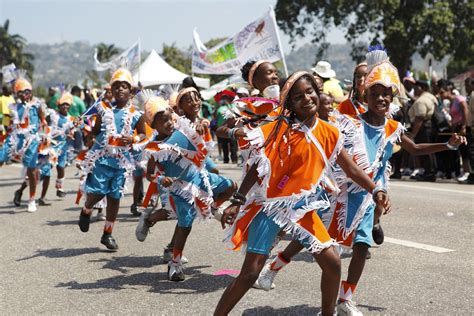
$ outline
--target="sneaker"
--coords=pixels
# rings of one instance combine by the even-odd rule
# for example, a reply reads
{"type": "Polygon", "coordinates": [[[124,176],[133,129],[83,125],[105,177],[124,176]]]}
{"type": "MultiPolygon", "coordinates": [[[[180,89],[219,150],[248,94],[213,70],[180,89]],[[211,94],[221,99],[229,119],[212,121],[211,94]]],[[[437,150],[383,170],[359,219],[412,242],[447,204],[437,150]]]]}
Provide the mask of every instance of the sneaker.
{"type": "Polygon", "coordinates": [[[359,311],[356,306],[355,302],[354,302],[350,300],[346,300],[348,301],[340,302],[337,306],[337,315],[346,316],[363,316],[362,312],[359,311]]]}
{"type": "MultiPolygon", "coordinates": [[[[322,312],[321,311],[317,313],[317,316],[322,316],[322,312]]],[[[333,316],[337,316],[337,314],[336,309],[333,313],[333,316]]]]}
{"type": "Polygon", "coordinates": [[[111,250],[112,251],[116,251],[118,250],[118,246],[115,240],[110,233],[104,233],[101,238],[101,240],[100,242],[107,247],[107,249],[111,250]]]}
{"type": "Polygon", "coordinates": [[[31,200],[30,202],[29,200],[27,212],[32,213],[37,211],[37,208],[35,200],[31,200]]]}
{"type": "Polygon", "coordinates": [[[17,190],[16,192],[15,190],[13,202],[15,206],[19,207],[20,205],[21,207],[21,202],[22,192],[21,190],[17,190]]]}
{"type": "Polygon", "coordinates": [[[171,281],[178,282],[183,281],[185,280],[185,276],[182,263],[181,262],[177,263],[170,261],[168,264],[168,280],[171,281]]]}
{"type": "Polygon", "coordinates": [[[270,263],[266,263],[264,267],[260,273],[258,278],[254,284],[253,287],[258,289],[262,289],[266,291],[268,291],[275,288],[275,286],[273,282],[278,272],[270,269],[270,263]]]}
{"type": "Polygon", "coordinates": [[[150,216],[150,211],[146,210],[145,210],[141,215],[137,226],[135,232],[136,239],[141,242],[143,242],[146,238],[149,232],[150,227],[148,225],[148,220],[150,216]]]}
{"type": "Polygon", "coordinates": [[[138,205],[136,204],[132,204],[130,208],[130,212],[131,212],[133,216],[141,216],[142,213],[138,211],[138,205]]]}
{"type": "Polygon", "coordinates": [[[97,220],[95,221],[105,221],[106,219],[106,217],[101,210],[99,211],[98,211],[95,219],[97,220]]]}
{"type": "Polygon", "coordinates": [[[465,172],[462,176],[458,177],[457,180],[459,182],[463,182],[467,180],[469,176],[469,173],[467,172],[465,172]]]}
{"type": "Polygon", "coordinates": [[[382,228],[380,222],[373,226],[372,235],[374,241],[377,245],[381,245],[384,241],[384,233],[382,228]]]}
{"type": "Polygon", "coordinates": [[[90,219],[91,215],[90,214],[88,215],[84,214],[81,210],[78,226],[79,225],[81,231],[84,232],[88,232],[89,230],[90,223],[90,219]]]}
{"type": "MultiPolygon", "coordinates": [[[[165,248],[163,254],[163,263],[169,263],[171,260],[172,262],[173,249],[171,248],[165,248]]],[[[189,260],[187,257],[183,256],[181,258],[181,262],[182,264],[186,264],[190,261],[189,260]]]]}
{"type": "Polygon", "coordinates": [[[409,168],[404,168],[406,169],[402,169],[402,176],[410,176],[412,174],[413,170],[409,168]]]}
{"type": "Polygon", "coordinates": [[[48,202],[47,202],[42,198],[41,198],[39,199],[38,200],[38,205],[41,206],[48,206],[52,204],[48,202]]]}
{"type": "Polygon", "coordinates": [[[58,189],[56,193],[56,196],[62,198],[66,196],[66,192],[62,190],[58,189]]]}

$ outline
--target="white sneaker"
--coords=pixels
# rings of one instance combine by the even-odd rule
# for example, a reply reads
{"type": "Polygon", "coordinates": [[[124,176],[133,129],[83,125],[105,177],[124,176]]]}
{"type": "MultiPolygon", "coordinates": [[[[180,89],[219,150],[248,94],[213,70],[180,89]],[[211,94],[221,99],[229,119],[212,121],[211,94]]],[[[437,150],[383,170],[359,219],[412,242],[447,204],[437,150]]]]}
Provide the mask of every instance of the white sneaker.
{"type": "Polygon", "coordinates": [[[146,238],[149,232],[150,227],[146,223],[148,219],[150,216],[151,209],[145,209],[147,210],[143,211],[141,215],[137,226],[135,231],[136,239],[141,242],[143,242],[146,238]]]}
{"type": "Polygon", "coordinates": [[[168,280],[171,281],[178,282],[183,281],[185,280],[185,276],[183,266],[181,262],[178,263],[171,261],[168,264],[168,280]]]}
{"type": "MultiPolygon", "coordinates": [[[[333,316],[338,316],[337,312],[335,310],[333,313],[333,316]]],[[[317,316],[322,316],[322,312],[320,312],[322,311],[318,312],[317,316]]]]}
{"type": "Polygon", "coordinates": [[[278,271],[271,270],[270,267],[271,263],[267,263],[264,267],[260,273],[258,278],[254,284],[253,287],[258,289],[262,289],[266,291],[268,291],[275,288],[275,286],[273,282],[278,272],[278,271]]]}
{"type": "Polygon", "coordinates": [[[463,175],[457,178],[457,181],[462,182],[467,180],[469,176],[469,172],[465,172],[463,175]]]}
{"type": "Polygon", "coordinates": [[[37,211],[37,208],[35,200],[31,200],[30,202],[29,200],[28,207],[27,212],[28,212],[32,213],[37,211]]]}
{"type": "Polygon", "coordinates": [[[363,316],[362,312],[361,311],[357,309],[355,302],[351,301],[352,300],[349,300],[342,302],[337,305],[337,315],[346,316],[363,316]]]}

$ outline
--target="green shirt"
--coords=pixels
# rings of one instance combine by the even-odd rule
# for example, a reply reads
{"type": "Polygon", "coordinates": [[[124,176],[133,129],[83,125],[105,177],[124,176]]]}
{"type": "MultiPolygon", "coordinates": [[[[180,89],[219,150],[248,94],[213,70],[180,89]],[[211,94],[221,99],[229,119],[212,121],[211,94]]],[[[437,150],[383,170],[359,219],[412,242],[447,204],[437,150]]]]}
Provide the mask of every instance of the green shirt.
{"type": "Polygon", "coordinates": [[[59,100],[61,94],[60,92],[56,92],[51,98],[48,102],[48,107],[57,111],[58,109],[57,101],[59,100]]]}
{"type": "Polygon", "coordinates": [[[73,117],[78,117],[83,113],[85,112],[86,108],[85,104],[82,99],[77,96],[73,96],[73,103],[70,107],[68,113],[70,115],[73,117]]]}
{"type": "Polygon", "coordinates": [[[224,116],[224,113],[232,107],[229,105],[221,105],[217,110],[217,122],[216,122],[218,127],[222,125],[223,125],[226,120],[224,116]]]}

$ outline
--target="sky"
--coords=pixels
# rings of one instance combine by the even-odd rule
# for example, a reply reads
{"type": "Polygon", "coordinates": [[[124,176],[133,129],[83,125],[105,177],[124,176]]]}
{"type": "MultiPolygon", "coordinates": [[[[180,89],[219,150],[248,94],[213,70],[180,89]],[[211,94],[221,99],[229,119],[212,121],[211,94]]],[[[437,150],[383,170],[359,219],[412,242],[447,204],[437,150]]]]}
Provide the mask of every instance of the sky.
{"type": "MultiPolygon", "coordinates": [[[[196,27],[202,41],[205,42],[213,38],[232,36],[247,24],[263,15],[269,7],[276,5],[276,0],[167,0],[94,0],[0,0],[0,23],[3,24],[6,19],[10,19],[10,33],[19,34],[32,43],[55,43],[65,41],[87,41],[93,45],[102,42],[124,48],[129,47],[140,38],[142,50],[156,49],[160,53],[163,45],[175,43],[179,48],[186,48],[192,44],[192,30],[196,27]]],[[[328,42],[333,43],[346,43],[342,32],[335,30],[328,33],[328,42]]],[[[286,54],[291,51],[288,37],[280,30],[283,48],[286,54]]],[[[310,40],[299,39],[298,46],[310,40]]]]}

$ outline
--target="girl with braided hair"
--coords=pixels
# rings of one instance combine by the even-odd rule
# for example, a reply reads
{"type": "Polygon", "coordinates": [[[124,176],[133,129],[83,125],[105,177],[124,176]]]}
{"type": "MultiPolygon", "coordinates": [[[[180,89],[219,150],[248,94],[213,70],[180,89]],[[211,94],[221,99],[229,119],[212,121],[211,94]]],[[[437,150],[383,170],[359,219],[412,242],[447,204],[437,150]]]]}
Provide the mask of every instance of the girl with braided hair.
{"type": "Polygon", "coordinates": [[[247,162],[249,168],[238,191],[234,195],[230,206],[225,210],[221,220],[222,226],[231,225],[227,236],[235,250],[246,247],[246,255],[240,274],[227,288],[216,307],[215,315],[227,315],[255,282],[269,254],[270,249],[278,233],[282,229],[292,234],[293,238],[303,244],[306,249],[312,253],[322,270],[321,288],[323,289],[322,298],[322,315],[332,315],[334,311],[340,279],[340,258],[334,247],[334,243],[315,211],[329,206],[329,202],[322,197],[323,185],[337,189],[331,167],[337,162],[349,177],[370,192],[374,192],[379,207],[389,207],[386,192],[375,190],[375,185],[363,171],[357,167],[342,147],[343,139],[336,127],[318,119],[317,114],[320,93],[313,76],[306,72],[297,72],[288,78],[283,87],[280,96],[280,104],[285,115],[281,115],[274,121],[249,131],[247,137],[252,151],[247,162]]]}

